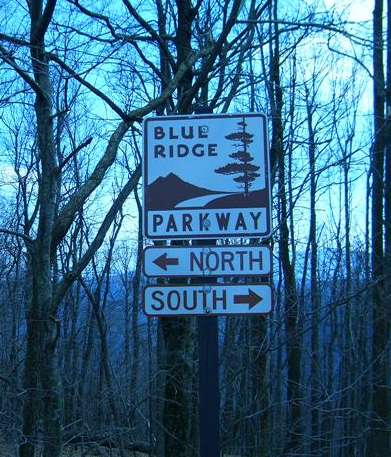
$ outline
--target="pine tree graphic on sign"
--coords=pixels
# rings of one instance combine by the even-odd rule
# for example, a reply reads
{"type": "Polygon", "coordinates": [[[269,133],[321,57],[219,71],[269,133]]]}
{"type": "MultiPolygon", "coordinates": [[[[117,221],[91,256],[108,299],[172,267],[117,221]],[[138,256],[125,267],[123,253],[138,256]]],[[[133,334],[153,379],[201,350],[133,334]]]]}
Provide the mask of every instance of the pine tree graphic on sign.
{"type": "Polygon", "coordinates": [[[244,190],[244,196],[247,197],[253,181],[261,175],[257,171],[261,168],[250,163],[254,160],[249,151],[249,146],[253,141],[253,134],[248,133],[246,130],[247,124],[243,116],[242,121],[238,122],[239,130],[236,132],[231,133],[225,136],[226,139],[233,141],[237,150],[228,156],[236,161],[216,169],[214,172],[225,175],[240,175],[232,179],[236,182],[241,184],[241,186],[244,190]]]}

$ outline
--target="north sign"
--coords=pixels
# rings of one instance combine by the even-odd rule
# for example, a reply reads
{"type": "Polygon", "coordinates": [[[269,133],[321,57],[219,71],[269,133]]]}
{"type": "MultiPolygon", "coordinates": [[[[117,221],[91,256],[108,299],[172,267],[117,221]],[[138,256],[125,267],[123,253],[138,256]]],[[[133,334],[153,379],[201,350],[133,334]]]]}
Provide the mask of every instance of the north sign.
{"type": "Polygon", "coordinates": [[[144,252],[144,272],[146,276],[153,277],[186,277],[203,276],[207,277],[222,276],[248,276],[267,275],[271,274],[271,249],[267,246],[238,246],[229,245],[225,246],[203,246],[197,247],[193,246],[185,247],[147,247],[144,252]]]}
{"type": "Polygon", "coordinates": [[[223,285],[165,286],[149,286],[144,289],[144,310],[147,315],[152,316],[161,316],[228,315],[266,314],[270,312],[272,307],[272,290],[270,284],[236,284],[234,285],[223,285]]]}
{"type": "Polygon", "coordinates": [[[151,239],[184,239],[240,237],[269,237],[271,224],[270,209],[270,169],[266,130],[266,117],[261,114],[232,114],[230,115],[199,115],[152,117],[145,119],[143,126],[144,148],[143,173],[144,199],[144,235],[151,239]]]}

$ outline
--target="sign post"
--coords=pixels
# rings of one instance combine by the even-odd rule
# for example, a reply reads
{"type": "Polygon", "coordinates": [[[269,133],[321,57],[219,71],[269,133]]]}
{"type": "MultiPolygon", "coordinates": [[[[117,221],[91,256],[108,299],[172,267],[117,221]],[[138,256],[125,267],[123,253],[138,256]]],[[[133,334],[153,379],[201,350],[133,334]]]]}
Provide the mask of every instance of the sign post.
{"type": "Polygon", "coordinates": [[[208,317],[202,316],[197,318],[198,336],[199,374],[199,401],[200,457],[220,457],[219,428],[220,419],[219,414],[220,410],[218,350],[218,323],[217,316],[213,317],[208,317]]]}
{"type": "MultiPolygon", "coordinates": [[[[200,457],[220,457],[220,405],[218,343],[218,318],[216,314],[210,317],[203,315],[197,316],[197,323],[199,367],[198,379],[199,381],[199,447],[200,457]]],[[[198,278],[191,278],[190,283],[194,282],[200,285],[204,285],[203,290],[207,289],[210,293],[211,286],[217,284],[217,278],[208,278],[203,276],[198,278]]],[[[194,243],[198,245],[202,245],[204,249],[208,247],[215,248],[216,240],[196,240],[194,243]]]]}
{"type": "Polygon", "coordinates": [[[270,313],[272,306],[272,289],[269,283],[248,283],[244,280],[230,285],[228,277],[271,277],[271,250],[265,245],[217,245],[217,238],[269,238],[271,231],[271,179],[265,116],[261,114],[229,114],[215,115],[209,114],[152,117],[144,120],[144,158],[143,167],[144,209],[143,228],[145,237],[154,240],[191,240],[191,245],[181,246],[147,247],[144,252],[144,272],[147,277],[190,278],[189,283],[181,285],[147,286],[144,290],[144,311],[149,316],[198,316],[200,445],[200,457],[219,457],[219,393],[218,370],[218,332],[217,315],[253,315],[270,313]],[[218,280],[222,277],[226,277],[224,283],[218,280]]]}

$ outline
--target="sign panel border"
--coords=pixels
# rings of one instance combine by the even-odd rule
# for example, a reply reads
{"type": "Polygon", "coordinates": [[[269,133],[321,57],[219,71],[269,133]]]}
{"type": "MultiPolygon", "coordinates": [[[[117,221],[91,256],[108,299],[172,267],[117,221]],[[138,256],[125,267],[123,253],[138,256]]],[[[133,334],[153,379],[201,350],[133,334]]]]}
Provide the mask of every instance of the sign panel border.
{"type": "Polygon", "coordinates": [[[192,278],[199,278],[234,277],[238,276],[241,277],[251,277],[268,278],[272,276],[273,268],[273,257],[270,245],[266,245],[250,246],[242,245],[202,246],[197,245],[195,246],[148,246],[143,249],[143,259],[142,266],[144,275],[149,278],[183,278],[187,277],[192,278]],[[216,273],[212,272],[207,274],[200,273],[196,274],[187,273],[181,274],[173,274],[169,272],[164,272],[157,274],[148,274],[146,270],[146,251],[171,250],[181,250],[204,249],[218,250],[229,249],[237,249],[240,248],[261,248],[269,250],[270,260],[270,273],[242,273],[238,272],[224,273],[216,273]]]}
{"type": "MultiPolygon", "coordinates": [[[[263,113],[256,113],[237,113],[215,114],[195,114],[183,115],[151,116],[143,119],[143,162],[142,166],[143,174],[143,218],[142,225],[144,238],[151,240],[160,240],[181,239],[185,240],[196,239],[208,239],[245,238],[257,238],[266,239],[271,236],[272,228],[272,206],[271,183],[271,169],[269,147],[267,124],[267,116],[263,113]],[[145,195],[148,182],[147,178],[148,162],[148,154],[146,154],[148,143],[147,136],[147,125],[152,121],[170,121],[192,119],[217,119],[221,118],[228,119],[233,119],[246,116],[246,118],[255,117],[262,118],[263,122],[263,145],[265,156],[265,168],[266,172],[265,181],[265,187],[268,191],[268,207],[266,207],[266,231],[263,233],[246,233],[240,234],[236,233],[217,233],[207,232],[204,234],[172,234],[156,235],[148,233],[148,212],[145,195]]],[[[189,208],[187,210],[195,210],[200,208],[189,208]]],[[[225,208],[226,211],[237,208],[225,208]]],[[[258,209],[256,207],[248,209],[258,209]]]]}
{"type": "Polygon", "coordinates": [[[148,285],[143,288],[143,313],[149,318],[169,318],[184,317],[188,318],[201,316],[208,317],[221,317],[240,316],[244,317],[261,316],[267,316],[273,313],[275,299],[274,294],[274,287],[272,282],[268,281],[268,282],[225,284],[206,284],[202,283],[198,284],[178,285],[173,284],[169,285],[148,285]],[[211,312],[184,314],[180,313],[164,314],[151,314],[146,311],[145,303],[146,301],[146,290],[153,288],[157,288],[161,289],[166,288],[175,289],[182,289],[198,287],[217,287],[223,287],[225,286],[230,287],[241,286],[250,288],[253,286],[269,286],[271,294],[270,303],[270,310],[266,312],[256,312],[246,313],[242,312],[238,313],[215,313],[211,312]]]}

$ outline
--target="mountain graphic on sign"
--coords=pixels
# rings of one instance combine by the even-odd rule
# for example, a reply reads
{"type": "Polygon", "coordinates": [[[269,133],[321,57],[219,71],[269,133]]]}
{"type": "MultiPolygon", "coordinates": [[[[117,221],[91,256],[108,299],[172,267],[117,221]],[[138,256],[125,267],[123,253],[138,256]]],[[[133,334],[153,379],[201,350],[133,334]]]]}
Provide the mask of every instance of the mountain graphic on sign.
{"type": "Polygon", "coordinates": [[[171,173],[164,177],[160,177],[147,186],[145,196],[145,204],[148,210],[171,210],[175,208],[235,208],[267,206],[268,201],[268,196],[266,190],[259,190],[249,191],[246,196],[241,192],[225,192],[208,189],[196,186],[183,180],[174,173],[171,173]]]}
{"type": "Polygon", "coordinates": [[[222,195],[222,191],[216,191],[196,186],[183,180],[174,173],[171,173],[166,176],[157,178],[154,182],[147,186],[146,199],[146,206],[151,210],[167,210],[175,208],[175,206],[184,201],[198,197],[216,194],[222,195]]]}

